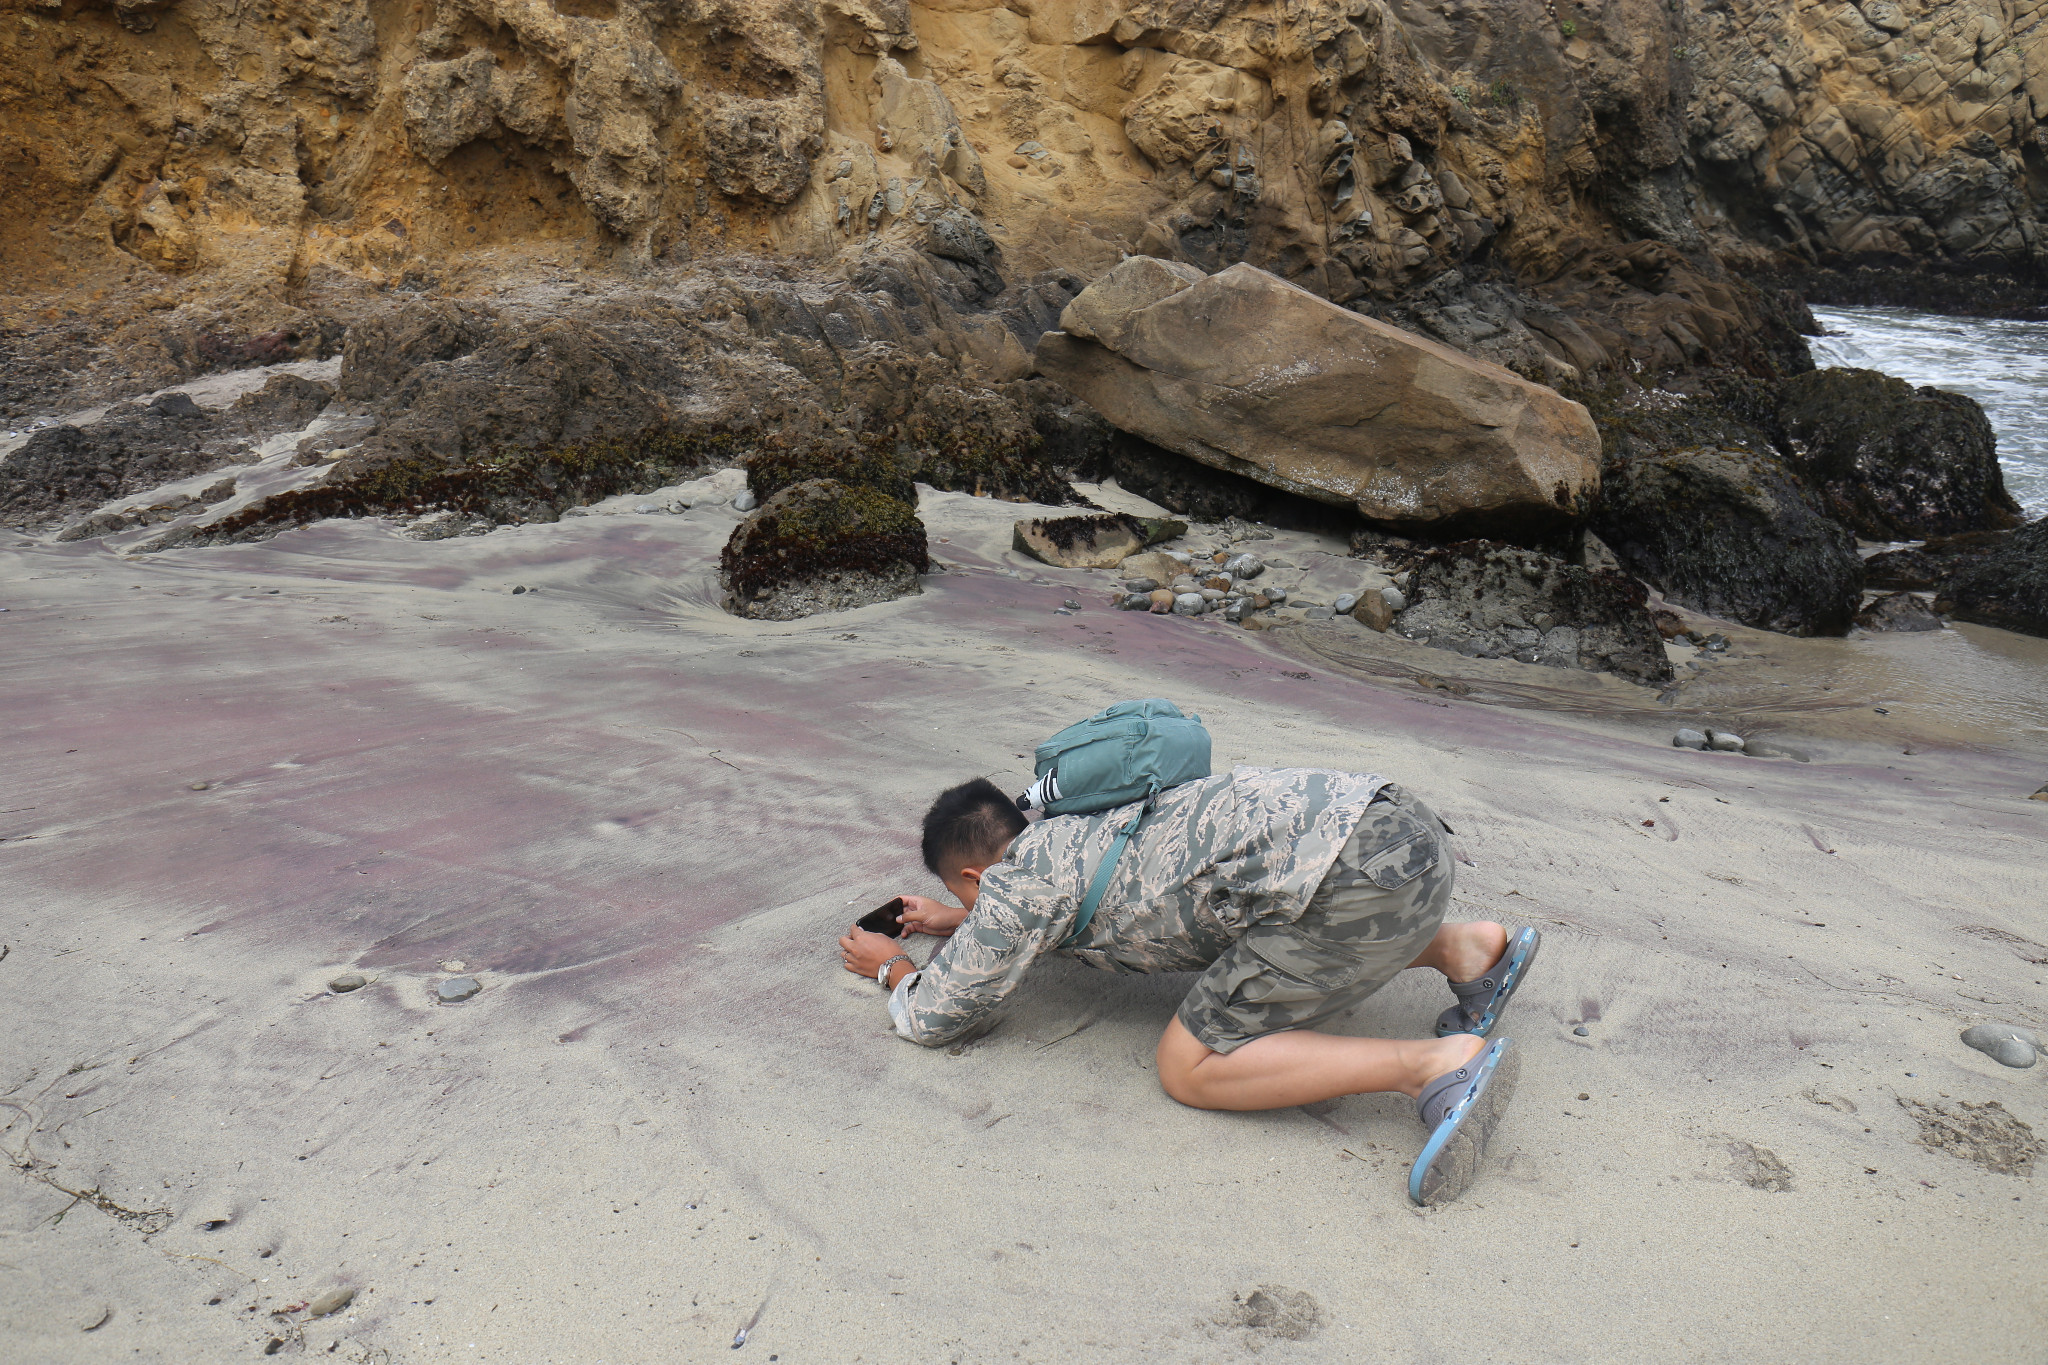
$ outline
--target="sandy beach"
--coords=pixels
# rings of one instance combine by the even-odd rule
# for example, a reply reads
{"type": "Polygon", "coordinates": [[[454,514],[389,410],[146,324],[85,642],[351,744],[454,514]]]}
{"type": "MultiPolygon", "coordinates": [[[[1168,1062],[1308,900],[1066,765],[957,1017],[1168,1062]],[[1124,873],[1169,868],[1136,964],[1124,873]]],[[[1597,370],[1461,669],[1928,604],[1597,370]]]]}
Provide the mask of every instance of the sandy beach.
{"type": "MultiPolygon", "coordinates": [[[[359,1362],[625,1362],[736,1361],[2006,1361],[2033,1358],[2048,1322],[2048,1220],[2035,1178],[1998,1171],[2048,1127],[2048,1067],[2010,1071],[1956,1040],[1974,1022],[2048,1025],[2048,802],[2048,644],[1984,629],[1804,642],[1724,626],[1736,655],[1675,691],[1429,649],[1339,620],[1259,631],[1109,609],[1103,573],[1050,570],[1008,549],[1019,505],[922,490],[937,572],[918,597],[793,623],[743,622],[720,611],[715,564],[738,514],[710,499],[681,514],[633,512],[670,495],[621,498],[562,522],[421,543],[378,521],[329,521],[256,545],[122,556],[145,532],[64,546],[0,538],[0,900],[0,1140],[14,1168],[0,1184],[0,1354],[25,1362],[192,1361],[307,1354],[359,1362]],[[1165,1098],[1150,1071],[1155,1040],[1189,978],[1116,978],[1049,961],[982,1040],[929,1053],[892,1037],[878,989],[839,970],[833,941],[853,916],[896,892],[937,892],[915,856],[914,823],[935,788],[978,773],[1022,787],[1034,741],[1114,700],[1159,695],[1205,717],[1223,763],[1376,770],[1418,790],[1457,830],[1459,915],[1541,927],[1545,953],[1506,1023],[1528,1063],[1490,1175],[1460,1204],[1420,1212],[1402,1187],[1423,1130],[1398,1096],[1253,1115],[1193,1112],[1165,1098]],[[1678,751],[1669,734],[1698,718],[1775,737],[1812,761],[1678,751]],[[438,983],[469,974],[481,993],[436,1005],[438,983]],[[354,1300],[310,1321],[303,1305],[338,1286],[354,1300]],[[1976,1122],[1983,1142],[1927,1137],[1976,1122]]],[[[1449,996],[1416,972],[1354,1012],[1351,1032],[1421,1037],[1449,996]]],[[[1305,576],[1346,572],[1334,545],[1287,532],[1259,548],[1305,576]]]]}

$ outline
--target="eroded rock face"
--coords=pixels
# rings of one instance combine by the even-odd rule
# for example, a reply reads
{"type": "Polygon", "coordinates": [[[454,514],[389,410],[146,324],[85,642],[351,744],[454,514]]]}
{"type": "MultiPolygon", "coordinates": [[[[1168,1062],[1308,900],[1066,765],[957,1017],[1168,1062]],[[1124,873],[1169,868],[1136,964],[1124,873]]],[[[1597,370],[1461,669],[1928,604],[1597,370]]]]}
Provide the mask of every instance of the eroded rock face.
{"type": "Polygon", "coordinates": [[[1608,462],[1594,528],[1623,564],[1681,606],[1792,635],[1842,634],[1859,604],[1864,576],[1852,533],[1820,513],[1807,492],[1772,457],[1743,449],[1699,447],[1649,452],[1608,462]]]}
{"type": "Polygon", "coordinates": [[[2021,521],[2020,509],[2006,489],[1996,455],[1994,433],[1980,406],[1968,396],[1908,384],[1870,370],[1830,368],[1793,377],[1782,384],[1778,416],[1794,469],[1819,496],[1829,515],[1864,537],[1877,540],[1906,540],[2012,527],[2021,521]]]}
{"type": "Polygon", "coordinates": [[[1955,618],[2048,638],[2048,517],[2027,524],[2010,533],[1994,550],[1964,560],[1938,583],[1935,609],[1955,618]]]}
{"type": "Polygon", "coordinates": [[[1103,342],[1050,332],[1035,351],[1040,371],[1087,400],[1112,423],[1173,452],[1324,502],[1353,504],[1364,517],[1386,524],[1437,531],[1482,528],[1532,535],[1576,520],[1597,490],[1599,440],[1586,409],[1518,376],[1332,304],[1252,266],[1240,264],[1191,284],[1162,267],[1126,262],[1068,306],[1103,342]]]}
{"type": "Polygon", "coordinates": [[[728,592],[727,611],[754,619],[785,620],[869,604],[919,592],[918,576],[930,570],[925,529],[913,506],[875,490],[817,478],[785,487],[735,529],[721,557],[721,575],[728,592]]]}
{"type": "MultiPolygon", "coordinates": [[[[0,413],[48,414],[49,390],[168,385],[260,337],[289,336],[302,359],[387,303],[376,290],[475,296],[496,280],[741,256],[810,263],[911,244],[976,279],[981,295],[1050,269],[1095,277],[1132,253],[1214,270],[1247,260],[1308,290],[1548,383],[1637,367],[1797,364],[1798,347],[1773,303],[1716,265],[1688,205],[1713,199],[1688,177],[1682,96],[1699,64],[1684,15],[1656,5],[1575,17],[1572,33],[1533,3],[1417,12],[1365,0],[1311,0],[1282,22],[1245,2],[1007,8],[865,0],[679,7],[654,0],[464,0],[386,13],[361,0],[248,7],[225,0],[123,0],[112,6],[35,7],[0,28],[0,153],[18,197],[0,246],[25,306],[0,316],[0,413]]],[[[2027,193],[2002,130],[1989,176],[2027,193]]],[[[1734,245],[1780,230],[1769,216],[1742,219],[1734,245]]]]}
{"type": "Polygon", "coordinates": [[[1910,258],[2024,272],[2043,258],[2036,206],[2040,192],[2024,172],[2048,82],[2048,13],[2032,6],[1902,5],[1889,0],[1830,0],[1794,7],[1748,0],[1690,6],[1692,93],[1686,111],[1686,136],[1701,167],[1709,237],[1735,259],[1761,245],[1825,263],[1910,258]]]}
{"type": "Polygon", "coordinates": [[[1457,544],[1429,553],[1411,574],[1411,604],[1395,618],[1400,634],[1474,657],[1510,658],[1551,667],[1613,672],[1643,684],[1666,682],[1674,675],[1660,633],[1647,608],[1647,593],[1639,582],[1617,573],[1589,570],[1541,553],[1481,541],[1457,544]]]}

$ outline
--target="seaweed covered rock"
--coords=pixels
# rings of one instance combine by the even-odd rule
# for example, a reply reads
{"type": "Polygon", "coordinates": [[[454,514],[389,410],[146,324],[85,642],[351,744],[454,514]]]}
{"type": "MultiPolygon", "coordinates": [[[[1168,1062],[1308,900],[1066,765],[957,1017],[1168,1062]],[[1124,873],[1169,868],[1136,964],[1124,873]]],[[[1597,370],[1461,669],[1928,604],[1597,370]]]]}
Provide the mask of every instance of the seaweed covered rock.
{"type": "Polygon", "coordinates": [[[734,530],[721,556],[721,575],[728,593],[726,609],[736,615],[757,619],[791,620],[824,612],[845,610],[920,592],[918,576],[929,570],[926,531],[913,505],[875,489],[819,477],[782,488],[734,530]]]}
{"type": "Polygon", "coordinates": [[[1877,540],[1912,539],[2010,527],[2021,522],[2020,508],[2006,489],[1996,455],[1994,433],[1979,403],[1965,395],[1912,385],[1871,370],[1830,368],[1792,377],[1783,383],[1777,419],[1791,468],[1818,494],[1824,511],[1860,535],[1877,540]]]}
{"type": "Polygon", "coordinates": [[[2041,518],[2010,533],[1997,548],[1978,556],[1964,559],[1942,579],[1936,590],[1936,609],[1957,619],[2048,638],[2048,518],[2041,518]]]}
{"type": "Polygon", "coordinates": [[[1666,682],[1674,675],[1660,632],[1647,607],[1647,593],[1641,583],[1612,571],[1592,571],[1548,555],[1486,541],[1468,541],[1431,551],[1412,572],[1408,607],[1396,617],[1398,632],[1414,640],[1474,657],[1510,658],[1551,667],[1611,671],[1642,684],[1666,682]]]}
{"type": "Polygon", "coordinates": [[[914,484],[904,470],[893,431],[867,431],[851,437],[790,443],[774,437],[744,460],[749,488],[763,504],[787,487],[817,479],[833,479],[845,485],[870,488],[913,506],[917,497],[914,484]]]}
{"type": "Polygon", "coordinates": [[[1187,533],[1187,523],[1169,518],[1142,518],[1125,514],[1100,514],[1018,520],[1013,528],[1013,548],[1052,566],[1070,568],[1114,568],[1149,546],[1187,533]]]}
{"type": "Polygon", "coordinates": [[[1852,533],[1817,510],[1809,493],[1773,458],[1750,450],[1704,447],[1655,451],[1613,459],[1606,467],[1594,528],[1628,570],[1656,586],[1670,601],[1709,614],[1792,635],[1837,635],[1846,631],[1859,603],[1864,577],[1852,533]]]}
{"type": "Polygon", "coordinates": [[[1979,531],[1954,536],[1930,538],[1920,546],[1876,553],[1865,560],[1866,584],[1870,588],[1920,591],[1936,589],[1942,581],[2004,546],[2010,536],[2010,531],[1979,531]]]}
{"type": "Polygon", "coordinates": [[[1936,631],[1942,628],[1941,618],[1914,592],[1901,591],[1879,596],[1857,613],[1854,623],[1863,630],[1878,632],[1917,632],[1936,631]]]}

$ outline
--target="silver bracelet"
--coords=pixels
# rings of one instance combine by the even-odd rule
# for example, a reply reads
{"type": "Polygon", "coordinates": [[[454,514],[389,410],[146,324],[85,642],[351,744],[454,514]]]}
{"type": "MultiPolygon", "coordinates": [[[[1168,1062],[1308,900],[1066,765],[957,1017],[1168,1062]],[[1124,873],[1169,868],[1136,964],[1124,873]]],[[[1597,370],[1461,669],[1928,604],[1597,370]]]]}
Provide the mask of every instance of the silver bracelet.
{"type": "Polygon", "coordinates": [[[908,955],[899,953],[881,964],[876,975],[876,981],[878,985],[888,988],[888,973],[896,962],[915,963],[908,955]]]}

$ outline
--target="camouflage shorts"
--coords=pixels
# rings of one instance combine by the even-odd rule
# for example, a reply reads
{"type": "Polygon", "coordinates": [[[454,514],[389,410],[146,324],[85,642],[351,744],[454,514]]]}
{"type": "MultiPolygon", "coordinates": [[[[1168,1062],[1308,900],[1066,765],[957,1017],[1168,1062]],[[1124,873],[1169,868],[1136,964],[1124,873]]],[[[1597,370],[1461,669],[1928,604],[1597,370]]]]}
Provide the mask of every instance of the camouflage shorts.
{"type": "Polygon", "coordinates": [[[1431,810],[1397,786],[1389,785],[1376,796],[1298,921],[1255,924],[1206,969],[1180,1007],[1177,1016],[1194,1037],[1216,1053],[1227,1053],[1248,1041],[1274,1032],[1315,1027],[1353,1006],[1385,985],[1427,947],[1441,924],[1450,899],[1454,867],[1439,819],[1431,810]]]}

